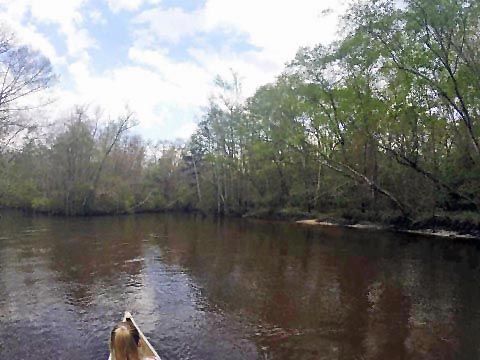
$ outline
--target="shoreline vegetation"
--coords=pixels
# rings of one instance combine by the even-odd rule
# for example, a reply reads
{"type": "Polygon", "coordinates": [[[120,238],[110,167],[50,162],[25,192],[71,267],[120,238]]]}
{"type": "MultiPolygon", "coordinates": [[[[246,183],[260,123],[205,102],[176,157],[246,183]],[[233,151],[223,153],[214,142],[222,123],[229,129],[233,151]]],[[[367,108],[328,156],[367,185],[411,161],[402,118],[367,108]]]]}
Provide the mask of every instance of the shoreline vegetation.
{"type": "Polygon", "coordinates": [[[344,15],[340,40],[331,44],[299,49],[296,55],[275,80],[260,87],[247,99],[242,94],[241,76],[232,71],[231,78],[215,78],[216,88],[198,121],[197,128],[187,141],[147,141],[130,131],[139,120],[132,109],[115,119],[86,106],[78,106],[62,119],[39,119],[40,113],[23,110],[25,106],[13,106],[20,96],[22,105],[29,102],[30,94],[40,92],[50,86],[55,77],[48,60],[13,43],[8,36],[0,37],[0,72],[9,92],[0,97],[0,206],[70,216],[169,211],[198,212],[205,215],[250,217],[288,220],[319,219],[319,223],[361,228],[378,227],[446,236],[480,236],[480,38],[478,34],[480,1],[455,1],[407,0],[400,6],[395,0],[355,2],[344,15]]]}

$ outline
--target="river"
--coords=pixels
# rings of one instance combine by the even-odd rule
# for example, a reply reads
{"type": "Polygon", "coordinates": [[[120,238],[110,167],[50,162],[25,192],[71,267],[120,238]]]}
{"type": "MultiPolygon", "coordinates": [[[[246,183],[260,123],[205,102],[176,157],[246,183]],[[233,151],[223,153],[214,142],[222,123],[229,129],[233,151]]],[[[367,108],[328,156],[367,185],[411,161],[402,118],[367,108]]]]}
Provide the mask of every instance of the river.
{"type": "Polygon", "coordinates": [[[7,212],[0,220],[0,359],[107,359],[109,331],[128,308],[163,359],[477,359],[480,355],[480,291],[479,246],[471,241],[426,238],[394,233],[233,219],[219,220],[183,215],[164,214],[93,218],[29,217],[7,212]]]}

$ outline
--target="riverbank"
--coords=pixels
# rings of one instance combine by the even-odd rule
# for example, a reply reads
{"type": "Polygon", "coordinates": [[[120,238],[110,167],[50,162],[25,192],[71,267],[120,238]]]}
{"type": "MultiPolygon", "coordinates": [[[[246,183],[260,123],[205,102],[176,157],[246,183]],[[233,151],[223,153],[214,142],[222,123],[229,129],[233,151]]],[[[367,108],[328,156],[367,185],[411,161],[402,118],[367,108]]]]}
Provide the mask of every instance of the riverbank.
{"type": "Polygon", "coordinates": [[[249,212],[243,217],[261,219],[290,221],[303,225],[326,226],[336,226],[356,229],[373,230],[383,230],[409,233],[419,235],[449,238],[480,239],[480,213],[464,211],[462,212],[439,212],[435,215],[429,214],[417,214],[414,219],[408,219],[395,212],[389,211],[370,212],[366,211],[364,212],[346,209],[323,213],[319,212],[308,213],[294,208],[288,208],[275,211],[263,209],[249,212]]]}
{"type": "MultiPolygon", "coordinates": [[[[297,224],[312,226],[330,226],[379,231],[383,230],[400,232],[424,236],[440,237],[444,238],[461,239],[476,239],[480,240],[480,227],[477,225],[469,223],[469,231],[456,230],[444,227],[423,227],[418,223],[414,223],[411,228],[368,222],[351,223],[345,219],[329,220],[313,219],[296,220],[297,224]]],[[[454,229],[458,229],[457,225],[454,229]]]]}
{"type": "MultiPolygon", "coordinates": [[[[314,213],[301,211],[292,207],[275,211],[270,209],[259,209],[242,214],[235,213],[222,216],[234,218],[242,217],[249,219],[286,221],[308,226],[335,226],[356,229],[383,231],[383,230],[407,233],[426,236],[431,236],[447,238],[472,239],[480,239],[480,214],[471,212],[444,213],[439,215],[418,217],[414,220],[402,218],[397,214],[384,212],[380,214],[364,213],[346,213],[341,211],[328,213],[314,213]]],[[[109,213],[105,212],[96,212],[85,215],[75,215],[74,217],[118,216],[147,213],[184,213],[195,214],[203,217],[216,216],[197,209],[187,209],[172,209],[138,210],[134,212],[109,213]]],[[[10,209],[31,215],[38,214],[50,216],[67,216],[59,213],[44,211],[34,211],[26,209],[10,209]]],[[[8,209],[0,208],[4,211],[8,209]]]]}

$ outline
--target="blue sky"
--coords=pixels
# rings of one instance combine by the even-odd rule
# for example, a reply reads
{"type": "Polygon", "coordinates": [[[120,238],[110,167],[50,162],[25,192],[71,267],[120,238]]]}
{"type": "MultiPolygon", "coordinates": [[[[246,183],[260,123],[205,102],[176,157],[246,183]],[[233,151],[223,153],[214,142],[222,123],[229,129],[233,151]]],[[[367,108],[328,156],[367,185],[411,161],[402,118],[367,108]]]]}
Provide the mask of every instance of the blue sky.
{"type": "Polygon", "coordinates": [[[346,2],[331,0],[98,0],[0,0],[0,21],[15,32],[19,41],[28,44],[50,58],[59,77],[59,81],[51,91],[56,101],[51,113],[60,117],[76,104],[90,104],[91,109],[98,105],[110,116],[119,116],[127,106],[134,111],[139,122],[135,131],[150,140],[186,138],[193,132],[210,95],[214,92],[213,81],[217,75],[228,77],[232,69],[241,76],[244,97],[252,95],[257,87],[273,80],[282,70],[286,62],[292,59],[299,47],[331,42],[335,37],[337,26],[337,16],[344,11],[346,2]],[[335,10],[329,16],[321,15],[324,9],[335,10]]]}

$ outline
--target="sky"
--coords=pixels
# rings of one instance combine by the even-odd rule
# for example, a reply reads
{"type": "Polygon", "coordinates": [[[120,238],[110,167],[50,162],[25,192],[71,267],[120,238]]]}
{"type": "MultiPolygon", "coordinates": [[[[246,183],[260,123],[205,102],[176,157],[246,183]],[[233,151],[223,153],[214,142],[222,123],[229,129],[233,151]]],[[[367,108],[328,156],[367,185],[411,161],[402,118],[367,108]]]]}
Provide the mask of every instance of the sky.
{"type": "Polygon", "coordinates": [[[100,107],[109,117],[117,117],[125,111],[126,106],[134,112],[138,121],[135,132],[150,140],[186,138],[193,133],[211,94],[214,90],[214,79],[218,75],[228,79],[233,69],[242,81],[242,96],[251,96],[259,86],[274,81],[301,46],[312,46],[320,43],[327,44],[335,39],[338,28],[338,16],[346,9],[345,0],[17,0],[0,0],[0,23],[13,31],[19,42],[27,44],[50,59],[58,80],[50,92],[54,103],[51,109],[56,115],[67,114],[74,105],[87,105],[91,108],[100,107]]]}

